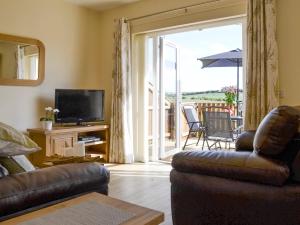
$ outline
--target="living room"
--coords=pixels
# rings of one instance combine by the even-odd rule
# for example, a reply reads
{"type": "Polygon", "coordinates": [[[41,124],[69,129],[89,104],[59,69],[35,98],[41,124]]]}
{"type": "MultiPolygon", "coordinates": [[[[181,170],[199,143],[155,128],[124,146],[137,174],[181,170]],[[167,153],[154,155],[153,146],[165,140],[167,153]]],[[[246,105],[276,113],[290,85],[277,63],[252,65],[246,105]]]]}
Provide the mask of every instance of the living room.
{"type": "MultiPolygon", "coordinates": [[[[115,52],[114,45],[114,33],[116,29],[118,20],[123,17],[130,20],[131,26],[131,33],[137,36],[151,31],[168,29],[208,21],[216,21],[226,18],[233,18],[247,15],[247,0],[219,0],[215,1],[191,0],[153,0],[125,1],[120,5],[108,7],[99,3],[103,1],[97,1],[47,0],[2,0],[0,4],[0,33],[5,34],[36,39],[41,41],[45,48],[45,60],[44,81],[38,86],[28,86],[2,85],[0,89],[0,98],[2,105],[0,113],[0,121],[13,127],[26,134],[27,129],[41,127],[39,119],[44,115],[45,108],[49,106],[54,107],[55,95],[55,89],[93,89],[105,91],[104,120],[100,124],[111,125],[113,95],[113,83],[112,74],[115,66],[114,57],[115,52]],[[181,9],[178,11],[171,11],[175,9],[181,9]]],[[[279,97],[279,105],[298,106],[300,101],[298,84],[300,80],[297,56],[300,51],[300,29],[298,29],[300,2],[296,0],[276,0],[276,36],[278,48],[278,81],[280,89],[276,90],[279,97]]],[[[137,150],[144,148],[143,143],[135,138],[141,135],[140,130],[146,129],[136,123],[133,130],[135,162],[147,162],[145,155],[137,150]]],[[[170,172],[163,169],[163,175],[170,172]]],[[[159,176],[159,171],[152,176],[159,176]]],[[[147,177],[151,177],[151,173],[147,173],[147,177]]],[[[107,1],[114,4],[116,1],[107,1]]],[[[118,169],[115,173],[121,173],[118,169]]]]}

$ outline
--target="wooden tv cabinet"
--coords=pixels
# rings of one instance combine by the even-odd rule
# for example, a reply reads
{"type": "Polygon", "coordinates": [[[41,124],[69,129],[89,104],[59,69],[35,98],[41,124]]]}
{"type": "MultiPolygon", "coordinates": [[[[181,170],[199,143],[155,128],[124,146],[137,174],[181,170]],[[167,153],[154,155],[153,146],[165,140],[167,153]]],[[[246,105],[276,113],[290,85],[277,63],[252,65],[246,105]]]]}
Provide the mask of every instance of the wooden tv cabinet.
{"type": "Polygon", "coordinates": [[[109,125],[93,125],[89,126],[71,126],[53,127],[53,129],[49,131],[41,128],[27,129],[30,138],[38,144],[43,150],[30,154],[29,158],[34,165],[39,165],[45,160],[46,156],[48,157],[54,155],[57,150],[66,150],[75,147],[78,141],[78,137],[83,136],[95,136],[100,138],[100,141],[97,141],[85,144],[85,149],[86,155],[96,156],[100,156],[103,158],[104,162],[108,162],[109,158],[109,125]]]}

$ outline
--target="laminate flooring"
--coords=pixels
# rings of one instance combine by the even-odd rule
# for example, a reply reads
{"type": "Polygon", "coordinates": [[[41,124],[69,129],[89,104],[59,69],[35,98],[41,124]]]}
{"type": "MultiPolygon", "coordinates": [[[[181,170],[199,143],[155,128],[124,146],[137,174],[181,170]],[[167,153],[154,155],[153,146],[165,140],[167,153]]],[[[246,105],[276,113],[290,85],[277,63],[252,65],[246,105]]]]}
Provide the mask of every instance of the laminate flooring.
{"type": "Polygon", "coordinates": [[[111,180],[109,186],[109,196],[126,201],[131,203],[140,205],[149,208],[164,212],[165,218],[163,225],[172,225],[171,210],[170,191],[170,187],[169,174],[172,166],[168,163],[164,163],[157,162],[153,163],[118,164],[120,165],[112,164],[107,164],[106,167],[110,170],[111,176],[111,180]]]}

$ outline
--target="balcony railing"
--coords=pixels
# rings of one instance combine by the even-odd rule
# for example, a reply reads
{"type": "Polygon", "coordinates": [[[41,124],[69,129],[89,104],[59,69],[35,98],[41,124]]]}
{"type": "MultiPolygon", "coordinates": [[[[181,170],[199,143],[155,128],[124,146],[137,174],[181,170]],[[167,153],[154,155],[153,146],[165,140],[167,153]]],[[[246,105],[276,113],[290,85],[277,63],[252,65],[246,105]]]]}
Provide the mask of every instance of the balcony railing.
{"type": "MultiPolygon", "coordinates": [[[[185,105],[193,105],[195,106],[199,116],[199,120],[203,121],[201,112],[203,108],[210,107],[214,107],[225,108],[229,109],[232,115],[237,115],[236,106],[231,106],[222,101],[218,101],[200,100],[201,101],[193,102],[185,102],[181,104],[181,108],[185,105]]],[[[175,108],[174,103],[171,102],[167,100],[165,100],[165,138],[174,138],[176,133],[175,128],[175,122],[174,118],[175,114],[175,108]]],[[[149,120],[148,125],[148,140],[150,141],[152,140],[152,136],[153,126],[152,127],[153,119],[153,89],[152,85],[149,85],[149,97],[148,102],[149,100],[148,113],[149,120]]],[[[182,111],[180,112],[181,120],[181,136],[183,137],[187,136],[189,129],[187,122],[184,115],[182,111]]],[[[218,110],[222,110],[220,109],[215,109],[218,110]]]]}
{"type": "MultiPolygon", "coordinates": [[[[175,121],[174,123],[175,110],[174,103],[171,103],[167,101],[165,103],[165,137],[168,138],[174,138],[175,134],[175,121]]],[[[207,100],[204,102],[186,102],[181,105],[181,107],[185,105],[193,105],[195,106],[201,121],[203,121],[201,112],[203,108],[210,107],[217,107],[220,109],[213,109],[216,110],[221,110],[221,108],[226,108],[230,110],[232,115],[236,115],[236,107],[234,106],[230,106],[224,102],[212,102],[214,101],[208,102],[207,100]]],[[[186,136],[188,134],[189,128],[185,117],[182,111],[180,112],[181,120],[181,133],[182,137],[186,136]]],[[[149,118],[148,131],[148,138],[152,140],[152,133],[153,107],[149,106],[148,114],[149,118]]]]}

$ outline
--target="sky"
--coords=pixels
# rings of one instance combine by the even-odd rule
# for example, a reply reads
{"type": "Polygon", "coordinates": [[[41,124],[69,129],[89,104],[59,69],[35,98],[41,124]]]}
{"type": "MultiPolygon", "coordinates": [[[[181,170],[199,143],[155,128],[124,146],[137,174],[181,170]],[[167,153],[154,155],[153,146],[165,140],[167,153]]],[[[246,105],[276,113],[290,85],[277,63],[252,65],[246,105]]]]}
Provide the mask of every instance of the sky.
{"type": "MultiPolygon", "coordinates": [[[[236,86],[237,82],[237,68],[207,68],[201,69],[202,65],[201,61],[196,59],[199,58],[224,52],[239,48],[242,49],[242,24],[235,24],[219,27],[209,28],[205,29],[173,34],[165,36],[165,40],[174,44],[178,47],[180,52],[179,63],[181,83],[181,92],[194,92],[212,90],[219,90],[226,86],[236,86]]],[[[240,72],[240,89],[243,83],[242,78],[243,69],[241,67],[240,72]]]]}

